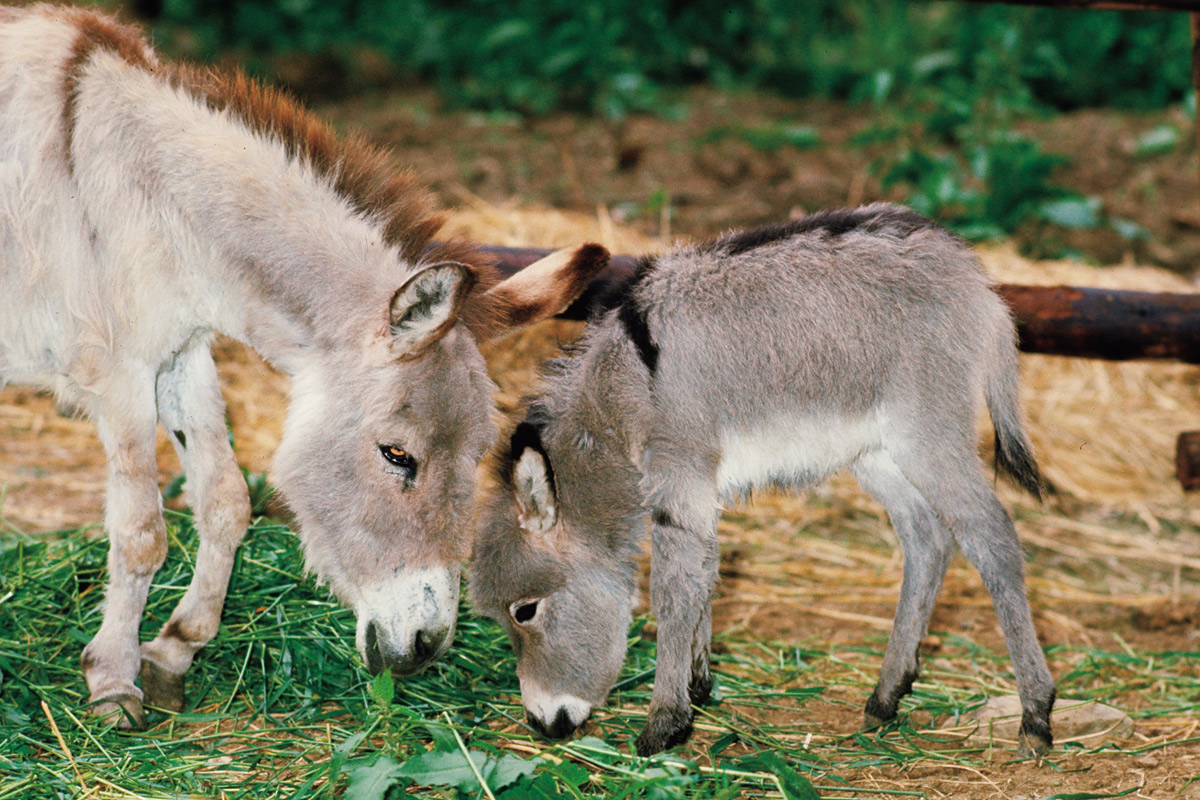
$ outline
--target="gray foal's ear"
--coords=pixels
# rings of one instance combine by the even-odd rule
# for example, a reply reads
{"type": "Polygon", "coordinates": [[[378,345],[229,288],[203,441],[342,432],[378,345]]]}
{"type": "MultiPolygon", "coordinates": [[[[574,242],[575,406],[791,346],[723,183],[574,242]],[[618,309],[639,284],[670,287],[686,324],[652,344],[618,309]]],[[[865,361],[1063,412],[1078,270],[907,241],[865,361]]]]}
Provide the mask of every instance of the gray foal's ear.
{"type": "Polygon", "coordinates": [[[389,315],[393,351],[402,358],[416,355],[445,335],[456,322],[460,308],[475,279],[474,273],[465,266],[455,262],[444,262],[425,268],[409,279],[392,297],[389,315]]]}
{"type": "Polygon", "coordinates": [[[513,469],[513,485],[520,512],[518,518],[522,528],[529,533],[541,536],[549,532],[556,522],[557,508],[553,476],[544,453],[532,447],[527,447],[519,455],[513,469]]]}

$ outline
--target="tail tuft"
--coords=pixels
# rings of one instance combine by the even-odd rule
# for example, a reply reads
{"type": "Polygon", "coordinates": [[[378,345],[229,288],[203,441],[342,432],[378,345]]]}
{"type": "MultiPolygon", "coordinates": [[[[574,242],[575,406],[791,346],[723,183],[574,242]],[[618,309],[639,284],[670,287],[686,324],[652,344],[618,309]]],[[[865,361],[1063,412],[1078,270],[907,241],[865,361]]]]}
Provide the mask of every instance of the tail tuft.
{"type": "Polygon", "coordinates": [[[1005,473],[1019,485],[1040,501],[1044,498],[1044,483],[1037,464],[1025,441],[1014,441],[997,429],[995,437],[995,459],[997,471],[1005,473]]]}

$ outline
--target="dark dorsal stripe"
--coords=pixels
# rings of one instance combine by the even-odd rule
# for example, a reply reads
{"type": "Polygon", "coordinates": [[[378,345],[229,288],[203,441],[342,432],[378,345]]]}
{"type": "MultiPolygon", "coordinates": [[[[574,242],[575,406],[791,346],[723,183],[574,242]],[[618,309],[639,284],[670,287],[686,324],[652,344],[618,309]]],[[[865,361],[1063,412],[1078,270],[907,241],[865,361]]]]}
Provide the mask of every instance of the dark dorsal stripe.
{"type": "Polygon", "coordinates": [[[796,220],[728,234],[701,246],[702,250],[726,256],[736,256],[757,248],[798,235],[810,233],[822,233],[831,237],[841,236],[854,231],[889,233],[900,238],[905,238],[920,230],[939,230],[951,235],[931,220],[905,207],[885,205],[860,208],[823,210],[796,220]]]}

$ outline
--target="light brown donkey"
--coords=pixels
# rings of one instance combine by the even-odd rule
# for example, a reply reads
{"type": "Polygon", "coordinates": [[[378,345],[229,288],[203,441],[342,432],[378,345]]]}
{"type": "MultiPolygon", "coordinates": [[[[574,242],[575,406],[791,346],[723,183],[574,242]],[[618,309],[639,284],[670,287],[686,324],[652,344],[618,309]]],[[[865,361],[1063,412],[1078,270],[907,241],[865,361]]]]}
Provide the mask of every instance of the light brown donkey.
{"type": "Polygon", "coordinates": [[[445,651],[452,640],[477,464],[494,439],[491,388],[476,342],[566,308],[607,259],[598,245],[554,255],[505,282],[467,246],[427,247],[440,222],[427,195],[393,169],[388,155],[356,139],[342,140],[287,98],[240,77],[161,62],[137,31],[91,11],[37,6],[0,10],[0,381],[40,386],[95,420],[108,457],[106,527],[110,538],[109,581],[102,624],[81,657],[95,712],[143,727],[143,703],[179,708],[185,674],[196,651],[216,634],[234,555],[249,520],[248,494],[227,439],[222,398],[209,348],[214,331],[242,340],[293,378],[292,398],[273,473],[298,522],[308,566],[357,614],[357,646],[371,671],[415,672],[445,651]],[[160,423],[170,432],[184,468],[200,540],[193,583],[156,639],[139,646],[139,626],[152,578],[168,549],[156,480],[155,433],[160,423]]]}

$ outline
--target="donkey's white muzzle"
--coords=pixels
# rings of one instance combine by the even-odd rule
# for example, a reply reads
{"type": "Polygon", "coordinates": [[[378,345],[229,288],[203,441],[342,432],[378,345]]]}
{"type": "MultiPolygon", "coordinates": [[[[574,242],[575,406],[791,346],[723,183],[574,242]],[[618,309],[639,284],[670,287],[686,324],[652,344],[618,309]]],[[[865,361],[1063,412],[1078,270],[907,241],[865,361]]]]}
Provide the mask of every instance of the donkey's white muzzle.
{"type": "Polygon", "coordinates": [[[526,711],[526,717],[531,726],[540,733],[550,738],[557,739],[565,738],[579,727],[589,717],[592,705],[581,698],[568,694],[555,694],[547,691],[535,682],[521,678],[521,687],[522,701],[526,711]]]}
{"type": "Polygon", "coordinates": [[[444,654],[452,643],[456,623],[459,594],[459,573],[457,569],[435,568],[421,568],[406,572],[391,581],[362,589],[360,605],[356,608],[358,619],[356,642],[359,651],[372,675],[387,669],[398,675],[409,675],[420,671],[444,654]]]}

